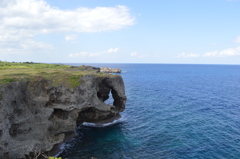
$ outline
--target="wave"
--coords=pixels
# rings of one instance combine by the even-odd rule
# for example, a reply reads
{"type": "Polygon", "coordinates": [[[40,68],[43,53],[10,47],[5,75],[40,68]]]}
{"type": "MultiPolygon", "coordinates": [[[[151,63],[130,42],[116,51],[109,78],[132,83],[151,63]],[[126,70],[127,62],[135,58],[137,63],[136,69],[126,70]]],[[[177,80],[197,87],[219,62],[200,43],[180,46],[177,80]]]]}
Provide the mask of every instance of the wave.
{"type": "Polygon", "coordinates": [[[111,126],[116,124],[121,123],[126,119],[122,117],[122,116],[118,118],[113,120],[112,122],[104,123],[98,123],[84,122],[82,124],[83,126],[92,127],[104,127],[111,126]]]}

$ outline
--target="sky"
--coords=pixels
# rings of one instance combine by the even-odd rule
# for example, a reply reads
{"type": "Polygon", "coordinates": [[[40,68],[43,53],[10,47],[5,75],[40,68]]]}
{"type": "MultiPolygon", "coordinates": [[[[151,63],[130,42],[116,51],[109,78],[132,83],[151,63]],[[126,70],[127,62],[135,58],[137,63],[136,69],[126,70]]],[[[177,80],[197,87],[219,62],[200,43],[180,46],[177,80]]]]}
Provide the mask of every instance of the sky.
{"type": "Polygon", "coordinates": [[[11,62],[33,62],[56,63],[151,63],[184,64],[240,64],[240,0],[0,0],[0,60],[11,62]]]}

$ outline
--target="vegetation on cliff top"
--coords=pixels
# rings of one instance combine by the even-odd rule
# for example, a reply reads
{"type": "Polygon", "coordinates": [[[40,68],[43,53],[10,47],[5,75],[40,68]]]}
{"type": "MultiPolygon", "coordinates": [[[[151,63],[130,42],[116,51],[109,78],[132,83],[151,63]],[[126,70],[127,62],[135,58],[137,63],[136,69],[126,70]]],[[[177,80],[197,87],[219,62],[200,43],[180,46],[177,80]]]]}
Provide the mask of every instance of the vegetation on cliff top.
{"type": "Polygon", "coordinates": [[[63,85],[69,87],[76,87],[80,84],[79,80],[81,76],[88,74],[93,74],[102,75],[102,73],[97,73],[93,70],[89,71],[85,70],[84,71],[82,67],[73,68],[69,65],[55,64],[35,63],[29,62],[20,63],[10,62],[4,62],[0,61],[0,84],[4,84],[4,85],[12,82],[19,81],[34,80],[36,76],[38,76],[42,77],[47,80],[51,80],[55,86],[59,85],[63,85]]]}

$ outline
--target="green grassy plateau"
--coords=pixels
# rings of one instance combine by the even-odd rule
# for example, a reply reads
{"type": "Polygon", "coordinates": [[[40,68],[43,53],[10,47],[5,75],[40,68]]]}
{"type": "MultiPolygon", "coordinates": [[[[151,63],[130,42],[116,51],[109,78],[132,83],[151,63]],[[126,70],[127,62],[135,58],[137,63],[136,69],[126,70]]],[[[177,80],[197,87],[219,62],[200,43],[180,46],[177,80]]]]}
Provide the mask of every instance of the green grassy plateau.
{"type": "Polygon", "coordinates": [[[80,84],[79,79],[82,76],[87,74],[91,74],[102,75],[102,73],[97,73],[94,71],[85,71],[80,67],[74,68],[74,69],[69,65],[50,64],[40,63],[31,63],[27,62],[23,63],[5,62],[0,61],[0,84],[4,85],[17,81],[24,81],[28,80],[33,81],[37,79],[36,77],[41,77],[47,80],[51,80],[55,86],[59,85],[63,85],[69,87],[76,87],[80,84]]]}

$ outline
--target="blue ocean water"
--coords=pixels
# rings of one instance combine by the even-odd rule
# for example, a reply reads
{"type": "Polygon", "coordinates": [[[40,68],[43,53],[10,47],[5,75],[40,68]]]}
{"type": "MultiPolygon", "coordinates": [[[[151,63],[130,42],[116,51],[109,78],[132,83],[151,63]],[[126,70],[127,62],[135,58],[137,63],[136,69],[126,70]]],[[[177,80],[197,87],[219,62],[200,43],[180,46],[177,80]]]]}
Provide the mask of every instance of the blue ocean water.
{"type": "Polygon", "coordinates": [[[240,159],[240,65],[188,65],[166,64],[91,64],[89,65],[101,67],[108,66],[114,68],[118,67],[123,70],[122,75],[125,85],[127,99],[126,110],[121,114],[122,118],[111,124],[100,127],[96,127],[92,125],[86,124],[77,128],[78,136],[69,141],[62,146],[63,149],[59,156],[70,159],[84,159],[92,157],[99,159],[151,159],[155,158],[160,159],[240,159]]]}

